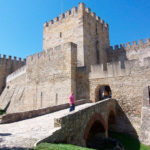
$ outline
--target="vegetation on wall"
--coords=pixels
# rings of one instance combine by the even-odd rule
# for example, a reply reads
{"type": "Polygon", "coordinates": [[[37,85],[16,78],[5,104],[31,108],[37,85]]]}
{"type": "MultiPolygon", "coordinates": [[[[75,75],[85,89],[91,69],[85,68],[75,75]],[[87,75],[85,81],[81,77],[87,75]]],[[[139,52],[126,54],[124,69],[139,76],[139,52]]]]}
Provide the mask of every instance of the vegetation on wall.
{"type": "Polygon", "coordinates": [[[0,108],[0,115],[2,115],[6,112],[5,111],[0,108]]]}

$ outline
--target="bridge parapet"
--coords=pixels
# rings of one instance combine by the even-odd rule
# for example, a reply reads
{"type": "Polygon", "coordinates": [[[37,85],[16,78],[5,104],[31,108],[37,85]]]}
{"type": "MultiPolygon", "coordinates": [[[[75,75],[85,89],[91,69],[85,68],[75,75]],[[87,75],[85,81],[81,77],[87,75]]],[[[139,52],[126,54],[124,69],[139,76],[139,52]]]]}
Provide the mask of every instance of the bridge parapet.
{"type": "Polygon", "coordinates": [[[43,142],[63,142],[71,144],[73,144],[81,146],[86,146],[86,142],[90,129],[95,121],[100,121],[105,130],[105,134],[107,137],[108,127],[108,119],[110,111],[116,112],[116,100],[112,99],[105,99],[107,100],[100,101],[96,103],[93,103],[83,108],[78,111],[75,111],[68,114],[63,115],[59,118],[55,118],[54,125],[57,129],[58,128],[60,129],[55,132],[48,138],[44,140],[41,141],[43,142]]]}

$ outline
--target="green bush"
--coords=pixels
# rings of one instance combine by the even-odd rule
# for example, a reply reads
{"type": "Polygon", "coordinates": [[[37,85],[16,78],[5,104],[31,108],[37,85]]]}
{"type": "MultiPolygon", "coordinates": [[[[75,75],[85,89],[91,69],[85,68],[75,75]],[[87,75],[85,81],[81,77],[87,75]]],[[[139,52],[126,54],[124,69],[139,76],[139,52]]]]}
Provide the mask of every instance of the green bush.
{"type": "Polygon", "coordinates": [[[2,115],[6,112],[4,110],[0,109],[0,115],[2,115]]]}

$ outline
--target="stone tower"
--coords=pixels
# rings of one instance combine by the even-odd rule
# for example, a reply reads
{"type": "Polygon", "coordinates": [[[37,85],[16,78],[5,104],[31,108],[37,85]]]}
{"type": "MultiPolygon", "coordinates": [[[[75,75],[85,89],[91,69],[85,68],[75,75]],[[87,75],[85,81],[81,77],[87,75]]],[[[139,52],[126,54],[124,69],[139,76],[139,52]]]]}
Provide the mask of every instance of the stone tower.
{"type": "Polygon", "coordinates": [[[62,43],[71,42],[77,44],[77,54],[78,66],[85,66],[89,67],[91,65],[100,63],[104,63],[106,60],[105,48],[109,46],[109,29],[108,24],[107,24],[93,13],[89,8],[85,8],[85,4],[81,3],[77,6],[79,7],[73,7],[70,12],[70,10],[65,13],[66,14],[61,14],[60,17],[57,17],[53,20],[49,21],[49,22],[44,24],[43,43],[43,49],[46,50],[52,47],[54,47],[62,43]]]}

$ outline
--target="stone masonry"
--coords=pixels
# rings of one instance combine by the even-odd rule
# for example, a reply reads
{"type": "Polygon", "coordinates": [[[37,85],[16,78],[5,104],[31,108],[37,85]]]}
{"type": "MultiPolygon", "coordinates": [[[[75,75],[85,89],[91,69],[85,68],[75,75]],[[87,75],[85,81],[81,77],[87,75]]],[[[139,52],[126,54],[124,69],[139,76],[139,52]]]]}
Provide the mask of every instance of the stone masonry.
{"type": "Polygon", "coordinates": [[[2,103],[0,103],[1,108],[4,108],[9,102],[10,104],[8,108],[7,113],[27,111],[63,104],[68,102],[68,96],[71,92],[71,91],[75,93],[75,89],[76,85],[75,81],[76,59],[76,45],[72,43],[66,43],[42,52],[38,54],[28,57],[26,66],[23,68],[21,68],[9,76],[7,78],[7,86],[9,87],[4,90],[1,96],[2,103]]]}
{"type": "MultiPolygon", "coordinates": [[[[7,113],[11,113],[36,110],[52,106],[63,104],[68,102],[68,97],[71,92],[74,92],[77,100],[82,99],[86,99],[95,102],[98,100],[99,92],[101,86],[109,86],[112,94],[112,98],[116,99],[118,103],[117,110],[118,111],[117,116],[120,123],[117,127],[119,132],[124,132],[132,135],[139,139],[144,143],[150,145],[150,134],[148,133],[150,121],[149,105],[145,105],[145,99],[147,104],[150,99],[150,92],[143,92],[149,89],[150,83],[150,39],[146,39],[144,43],[141,39],[138,43],[134,41],[131,46],[131,43],[116,45],[114,49],[109,43],[109,25],[106,23],[82,3],[80,3],[78,7],[75,7],[51,21],[45,23],[43,33],[43,51],[37,54],[27,57],[27,61],[26,65],[17,70],[8,76],[5,73],[6,81],[3,76],[4,71],[0,72],[0,90],[2,90],[3,84],[6,82],[6,87],[3,91],[0,97],[0,107],[4,108],[8,105],[7,113]]],[[[6,64],[7,68],[11,68],[7,63],[6,64]]]]}
{"type": "MultiPolygon", "coordinates": [[[[116,101],[112,99],[107,99],[105,100],[100,102],[94,103],[92,103],[84,107],[78,111],[73,112],[69,114],[63,114],[59,116],[54,119],[54,126],[57,130],[50,135],[49,137],[45,138],[37,143],[38,144],[41,142],[49,142],[51,143],[56,142],[61,143],[63,142],[73,144],[73,145],[86,146],[86,144],[88,137],[90,133],[90,129],[95,122],[96,121],[97,123],[102,125],[104,137],[108,137],[108,130],[113,123],[116,123],[116,101]],[[110,122],[111,115],[112,117],[113,115],[114,122],[110,122]]],[[[101,126],[98,127],[101,128],[101,126]]]]}
{"type": "Polygon", "coordinates": [[[17,61],[16,57],[15,56],[13,60],[10,55],[9,58],[6,58],[6,55],[3,55],[3,57],[0,56],[0,94],[1,94],[5,87],[6,83],[6,77],[10,74],[15,71],[22,66],[25,65],[26,60],[25,59],[23,60],[22,61],[20,57],[17,61]]]}

